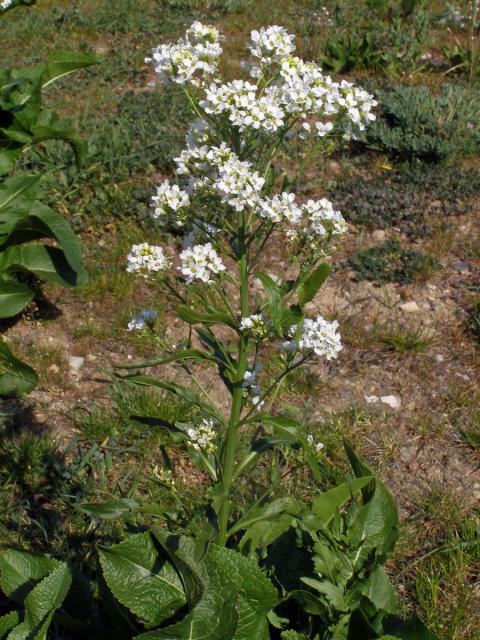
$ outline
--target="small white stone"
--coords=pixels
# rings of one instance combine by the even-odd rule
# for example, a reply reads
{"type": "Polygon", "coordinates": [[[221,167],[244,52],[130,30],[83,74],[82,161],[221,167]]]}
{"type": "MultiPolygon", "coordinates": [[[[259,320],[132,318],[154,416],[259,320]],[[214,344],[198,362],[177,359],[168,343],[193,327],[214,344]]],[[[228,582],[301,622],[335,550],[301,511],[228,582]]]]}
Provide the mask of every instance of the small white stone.
{"type": "Polygon", "coordinates": [[[400,309],[406,313],[415,313],[419,311],[420,311],[420,309],[418,305],[415,301],[410,301],[400,305],[400,309]]]}
{"type": "Polygon", "coordinates": [[[380,397],[380,401],[394,409],[398,409],[400,407],[401,403],[401,398],[397,396],[393,395],[388,395],[380,397]]]}
{"type": "Polygon", "coordinates": [[[71,370],[74,375],[78,374],[80,370],[83,366],[85,362],[85,358],[81,357],[71,356],[68,359],[69,365],[71,370]]]}
{"type": "Polygon", "coordinates": [[[441,354],[437,354],[436,357],[437,362],[444,362],[444,356],[441,354]]]}

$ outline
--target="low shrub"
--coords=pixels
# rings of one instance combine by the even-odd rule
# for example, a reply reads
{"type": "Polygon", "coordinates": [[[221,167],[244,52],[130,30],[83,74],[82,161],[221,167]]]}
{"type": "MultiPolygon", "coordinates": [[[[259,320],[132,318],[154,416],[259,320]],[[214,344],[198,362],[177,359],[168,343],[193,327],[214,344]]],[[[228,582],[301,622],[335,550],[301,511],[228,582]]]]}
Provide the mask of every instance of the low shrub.
{"type": "Polygon", "coordinates": [[[435,94],[425,87],[410,87],[398,85],[388,90],[378,92],[377,97],[382,114],[370,128],[360,135],[360,140],[369,148],[383,152],[392,157],[408,160],[415,158],[431,162],[450,161],[459,156],[466,156],[480,152],[480,94],[477,90],[469,89],[454,85],[444,85],[440,93],[435,94]]]}
{"type": "Polygon", "coordinates": [[[439,267],[438,263],[435,259],[416,250],[403,248],[397,240],[387,240],[384,244],[361,251],[346,261],[345,265],[356,272],[358,279],[374,281],[380,283],[394,282],[400,284],[409,284],[417,277],[439,267]]]}

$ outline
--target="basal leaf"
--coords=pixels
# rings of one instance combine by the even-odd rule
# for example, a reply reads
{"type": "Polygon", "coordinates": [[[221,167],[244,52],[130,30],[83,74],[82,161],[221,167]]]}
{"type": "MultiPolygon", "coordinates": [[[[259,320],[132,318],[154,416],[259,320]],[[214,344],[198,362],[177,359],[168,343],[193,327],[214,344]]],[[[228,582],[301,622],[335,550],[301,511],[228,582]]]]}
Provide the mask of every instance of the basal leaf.
{"type": "Polygon", "coordinates": [[[37,376],[34,370],[28,365],[15,357],[5,342],[0,339],[0,396],[19,395],[30,392],[36,386],[37,380],[37,376]]]}
{"type": "Polygon", "coordinates": [[[232,640],[236,631],[238,622],[238,590],[229,588],[227,593],[225,587],[228,582],[228,576],[224,567],[219,563],[196,557],[196,549],[192,540],[175,536],[170,536],[165,532],[155,530],[154,533],[169,554],[172,561],[181,575],[186,586],[190,611],[180,622],[165,628],[153,630],[139,636],[135,640],[208,640],[232,640]]]}
{"type": "Polygon", "coordinates": [[[29,244],[25,245],[13,246],[0,253],[0,271],[15,272],[24,271],[31,272],[40,277],[57,283],[65,287],[70,288],[79,284],[82,280],[82,274],[77,273],[71,266],[66,259],[62,250],[57,248],[41,244],[29,244]]]}
{"type": "Polygon", "coordinates": [[[101,566],[106,583],[114,595],[120,603],[142,619],[153,625],[157,625],[174,614],[186,601],[182,583],[175,569],[166,557],[164,552],[154,540],[149,532],[132,536],[123,542],[108,549],[99,550],[101,566]]]}
{"type": "Polygon", "coordinates": [[[264,574],[255,562],[245,557],[236,551],[212,545],[209,550],[206,560],[208,567],[212,563],[216,564],[228,579],[231,590],[238,590],[239,597],[238,606],[239,619],[237,628],[232,640],[270,640],[269,629],[267,616],[269,612],[278,602],[278,595],[270,580],[264,574]]]}
{"type": "Polygon", "coordinates": [[[25,621],[29,624],[33,631],[32,637],[36,640],[45,640],[48,628],[54,613],[62,604],[67,594],[71,584],[72,579],[70,570],[66,563],[62,562],[55,568],[32,589],[28,594],[25,600],[25,621]]]}
{"type": "Polygon", "coordinates": [[[93,54],[89,53],[66,51],[55,51],[49,55],[47,62],[44,67],[42,75],[42,84],[44,88],[50,84],[69,74],[78,70],[86,68],[99,62],[98,57],[93,54]]]}
{"type": "Polygon", "coordinates": [[[6,318],[14,316],[22,311],[27,304],[32,300],[35,294],[31,289],[22,283],[11,281],[0,282],[0,318],[6,318]]]}
{"type": "Polygon", "coordinates": [[[8,632],[20,623],[20,615],[18,611],[13,611],[0,617],[0,638],[4,638],[7,633],[8,632]]]}

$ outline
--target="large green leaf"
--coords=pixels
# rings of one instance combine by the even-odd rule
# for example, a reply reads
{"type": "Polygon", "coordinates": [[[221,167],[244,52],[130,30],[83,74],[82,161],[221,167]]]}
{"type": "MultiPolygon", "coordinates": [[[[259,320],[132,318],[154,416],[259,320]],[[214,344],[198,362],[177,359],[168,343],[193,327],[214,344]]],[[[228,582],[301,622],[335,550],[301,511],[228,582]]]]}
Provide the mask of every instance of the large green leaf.
{"type": "Polygon", "coordinates": [[[15,395],[19,395],[30,392],[36,386],[37,380],[37,376],[34,370],[22,361],[15,357],[5,342],[0,339],[0,396],[15,395]]]}
{"type": "Polygon", "coordinates": [[[304,507],[302,503],[292,498],[279,498],[263,506],[250,509],[245,516],[236,523],[229,532],[229,535],[241,530],[245,531],[240,541],[239,545],[242,551],[253,555],[259,548],[266,547],[288,530],[295,523],[297,518],[301,515],[304,507]]]}
{"type": "Polygon", "coordinates": [[[19,175],[21,176],[12,177],[5,181],[0,187],[0,213],[11,203],[16,200],[21,196],[27,196],[31,201],[36,193],[36,189],[41,177],[28,175],[19,175]]]}
{"type": "Polygon", "coordinates": [[[0,587],[4,594],[19,604],[23,604],[27,595],[33,588],[39,582],[60,565],[58,561],[46,556],[42,556],[31,553],[13,550],[9,549],[4,551],[0,555],[0,587]]]}
{"type": "Polygon", "coordinates": [[[243,556],[238,552],[213,545],[209,550],[206,560],[208,566],[215,564],[220,572],[228,576],[228,584],[232,590],[238,590],[239,598],[238,603],[239,621],[232,640],[270,640],[269,629],[267,616],[269,612],[278,602],[278,595],[270,580],[264,574],[255,562],[243,556]]]}
{"type": "Polygon", "coordinates": [[[182,583],[176,571],[152,537],[151,533],[148,532],[132,536],[123,542],[108,549],[99,550],[101,566],[106,583],[119,602],[135,614],[152,625],[158,625],[177,611],[186,601],[182,583]]]}
{"type": "Polygon", "coordinates": [[[1,617],[0,618],[0,639],[3,639],[8,632],[20,623],[20,615],[17,611],[13,611],[1,617]]]}
{"type": "Polygon", "coordinates": [[[303,280],[301,282],[298,288],[298,299],[299,303],[302,307],[313,299],[322,285],[324,284],[330,272],[330,266],[327,264],[322,264],[315,269],[303,280]]]}
{"type": "Polygon", "coordinates": [[[396,612],[396,603],[395,592],[383,566],[378,565],[370,575],[368,580],[362,590],[363,595],[368,598],[377,609],[393,614],[396,612]]]}
{"type": "Polygon", "coordinates": [[[42,85],[45,87],[65,76],[77,71],[98,63],[99,59],[96,55],[89,53],[66,51],[55,51],[49,55],[42,74],[42,85]]]}
{"type": "MultiPolygon", "coordinates": [[[[15,222],[9,231],[9,237],[3,243],[7,246],[15,245],[45,237],[55,239],[59,244],[66,260],[72,269],[77,275],[77,281],[79,285],[86,281],[87,276],[82,264],[79,244],[68,222],[60,215],[48,207],[38,202],[33,202],[30,212],[15,222]]],[[[2,229],[0,224],[0,234],[2,229]]]]}
{"type": "Polygon", "coordinates": [[[66,596],[70,587],[72,579],[71,573],[69,568],[66,564],[62,562],[47,576],[30,591],[25,600],[25,622],[30,625],[32,632],[32,637],[36,640],[46,640],[47,632],[54,614],[56,610],[60,607],[66,596]]]}
{"type": "Polygon", "coordinates": [[[0,282],[0,318],[6,318],[14,316],[22,311],[25,306],[32,300],[35,294],[29,287],[21,283],[13,281],[0,282]]]}
{"type": "Polygon", "coordinates": [[[190,611],[181,621],[166,628],[153,630],[138,636],[136,640],[232,640],[236,631],[239,617],[237,609],[238,601],[238,589],[233,586],[226,587],[229,580],[228,569],[220,563],[204,558],[198,558],[195,546],[192,540],[169,535],[163,531],[154,530],[154,534],[159,540],[182,576],[186,589],[190,611]]]}
{"type": "Polygon", "coordinates": [[[0,271],[14,272],[23,271],[31,272],[40,277],[57,283],[68,288],[74,287],[83,281],[83,275],[76,272],[67,261],[62,250],[58,248],[40,244],[30,244],[26,245],[13,246],[0,253],[0,271]]]}
{"type": "Polygon", "coordinates": [[[373,481],[373,476],[365,476],[367,477],[356,478],[348,482],[346,482],[323,493],[313,500],[311,511],[313,515],[320,519],[322,526],[326,526],[338,511],[350,498],[361,490],[364,486],[373,481]]]}

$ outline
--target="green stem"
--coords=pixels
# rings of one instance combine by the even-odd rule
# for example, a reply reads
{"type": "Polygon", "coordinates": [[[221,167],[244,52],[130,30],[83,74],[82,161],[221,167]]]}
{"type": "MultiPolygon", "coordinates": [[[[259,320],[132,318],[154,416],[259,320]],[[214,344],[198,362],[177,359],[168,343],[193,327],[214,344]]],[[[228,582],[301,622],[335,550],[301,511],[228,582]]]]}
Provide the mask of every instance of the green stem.
{"type": "MultiPolygon", "coordinates": [[[[244,375],[247,367],[248,345],[248,338],[242,333],[239,338],[237,369],[235,382],[232,397],[232,402],[225,449],[224,453],[222,478],[225,496],[219,514],[219,534],[218,541],[219,545],[225,545],[227,540],[228,523],[231,510],[231,491],[233,479],[238,431],[243,405],[243,385],[244,375]]],[[[249,311],[248,255],[245,240],[245,216],[240,213],[239,218],[238,233],[239,247],[240,297],[241,317],[248,317],[249,311]]]]}

